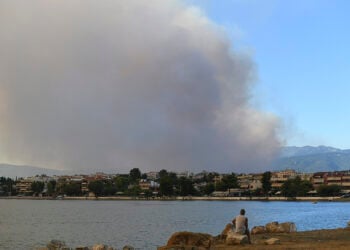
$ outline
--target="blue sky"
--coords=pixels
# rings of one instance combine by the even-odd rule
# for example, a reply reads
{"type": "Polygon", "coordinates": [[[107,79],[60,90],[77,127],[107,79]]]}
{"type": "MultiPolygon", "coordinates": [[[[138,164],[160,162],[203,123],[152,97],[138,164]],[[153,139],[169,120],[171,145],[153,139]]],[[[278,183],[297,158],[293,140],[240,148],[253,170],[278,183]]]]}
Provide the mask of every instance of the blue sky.
{"type": "Polygon", "coordinates": [[[308,145],[324,145],[342,148],[350,148],[348,128],[350,128],[349,100],[350,86],[349,77],[350,67],[350,19],[348,13],[350,6],[350,1],[336,1],[310,0],[306,1],[244,0],[222,0],[218,1],[202,0],[186,0],[185,3],[197,6],[215,23],[223,27],[232,41],[233,48],[251,54],[257,66],[258,78],[257,83],[253,91],[254,95],[252,103],[261,109],[279,115],[284,123],[283,136],[286,140],[286,144],[299,146],[308,145]]]}

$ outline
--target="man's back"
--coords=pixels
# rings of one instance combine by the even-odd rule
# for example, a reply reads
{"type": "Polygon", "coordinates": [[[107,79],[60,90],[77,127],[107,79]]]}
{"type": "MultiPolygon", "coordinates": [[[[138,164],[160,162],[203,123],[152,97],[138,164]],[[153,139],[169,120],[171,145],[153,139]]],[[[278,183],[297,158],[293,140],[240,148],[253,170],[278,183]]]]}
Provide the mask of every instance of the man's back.
{"type": "Polygon", "coordinates": [[[238,215],[235,219],[235,232],[242,234],[245,234],[246,233],[246,229],[247,219],[244,215],[238,215]]]}

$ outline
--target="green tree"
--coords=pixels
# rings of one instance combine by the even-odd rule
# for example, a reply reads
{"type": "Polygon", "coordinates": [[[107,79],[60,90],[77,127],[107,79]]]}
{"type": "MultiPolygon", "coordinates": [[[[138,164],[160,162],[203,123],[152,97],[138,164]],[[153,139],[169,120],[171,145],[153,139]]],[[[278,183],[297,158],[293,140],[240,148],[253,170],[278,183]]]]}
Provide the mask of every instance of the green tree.
{"type": "Polygon", "coordinates": [[[207,183],[202,190],[202,193],[206,194],[204,195],[209,195],[215,191],[215,188],[214,183],[207,183]]]}
{"type": "Polygon", "coordinates": [[[160,178],[160,185],[159,190],[161,195],[168,196],[170,196],[174,194],[174,186],[173,179],[169,176],[162,176],[164,177],[160,178]]]}
{"type": "Polygon", "coordinates": [[[116,186],[115,184],[111,182],[107,182],[104,186],[103,195],[107,196],[114,195],[116,194],[117,190],[116,186]]]}
{"type": "Polygon", "coordinates": [[[141,170],[140,172],[139,168],[134,168],[130,170],[129,176],[130,180],[130,183],[137,183],[137,179],[138,181],[141,177],[141,170]]]}
{"type": "Polygon", "coordinates": [[[239,187],[236,174],[232,173],[228,175],[224,175],[221,181],[217,183],[216,184],[216,190],[219,191],[226,191],[231,188],[237,188],[239,187]]]}
{"type": "Polygon", "coordinates": [[[55,193],[56,189],[56,181],[54,180],[50,180],[47,184],[48,195],[53,195],[55,193]]]}
{"type": "Polygon", "coordinates": [[[127,177],[121,176],[117,176],[114,180],[115,186],[118,192],[125,192],[127,190],[129,183],[129,181],[127,177]]]}
{"type": "Polygon", "coordinates": [[[262,189],[265,195],[269,195],[268,194],[271,189],[271,172],[269,171],[265,172],[264,171],[262,178],[262,189]]]}
{"type": "Polygon", "coordinates": [[[194,186],[193,188],[193,183],[191,179],[183,177],[180,177],[178,183],[179,194],[182,196],[194,195],[195,191],[194,186]]]}
{"type": "Polygon", "coordinates": [[[320,196],[335,196],[339,195],[339,194],[341,190],[341,186],[337,185],[322,185],[318,187],[317,191],[320,196]]]}
{"type": "Polygon", "coordinates": [[[31,190],[35,193],[33,194],[38,194],[42,192],[44,188],[44,182],[38,181],[34,181],[35,182],[32,182],[31,186],[31,190]]]}
{"type": "Polygon", "coordinates": [[[102,192],[103,194],[104,188],[104,183],[102,181],[98,180],[97,181],[93,181],[89,183],[88,188],[90,191],[94,193],[96,197],[101,196],[102,192]]]}
{"type": "Polygon", "coordinates": [[[127,194],[131,196],[137,196],[141,193],[141,189],[138,185],[134,185],[129,189],[127,190],[127,194]]]}
{"type": "Polygon", "coordinates": [[[204,175],[203,181],[208,182],[208,183],[213,182],[215,177],[218,176],[219,176],[219,174],[215,172],[211,172],[209,173],[204,175]]]}
{"type": "Polygon", "coordinates": [[[306,196],[307,192],[310,192],[308,191],[312,190],[312,183],[308,181],[304,180],[300,180],[302,179],[298,176],[296,178],[287,180],[282,186],[281,189],[282,194],[287,197],[293,198],[297,196],[306,196]]]}
{"type": "Polygon", "coordinates": [[[10,178],[2,177],[0,177],[0,191],[2,188],[2,194],[5,195],[12,195],[16,194],[16,189],[14,187],[15,181],[10,178]]]}
{"type": "Polygon", "coordinates": [[[161,178],[165,176],[168,176],[168,174],[167,170],[163,169],[159,171],[159,178],[161,178]]]}
{"type": "Polygon", "coordinates": [[[81,194],[81,185],[79,183],[71,182],[73,183],[68,183],[64,184],[63,189],[64,194],[68,195],[69,196],[80,196],[81,194]]]}

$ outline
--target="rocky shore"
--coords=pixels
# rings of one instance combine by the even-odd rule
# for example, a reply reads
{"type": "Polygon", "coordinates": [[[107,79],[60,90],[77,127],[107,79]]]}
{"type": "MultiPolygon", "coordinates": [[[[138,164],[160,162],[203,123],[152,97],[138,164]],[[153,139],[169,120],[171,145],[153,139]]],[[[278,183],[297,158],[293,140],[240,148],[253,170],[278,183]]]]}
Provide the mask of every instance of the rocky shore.
{"type": "Polygon", "coordinates": [[[231,250],[235,249],[256,250],[266,250],[271,249],[275,250],[298,249],[316,250],[317,249],[327,250],[334,249],[341,250],[350,249],[350,227],[345,228],[297,232],[294,223],[283,223],[273,222],[263,226],[254,227],[251,231],[251,244],[248,244],[247,236],[235,235],[231,229],[232,225],[228,224],[220,235],[214,236],[208,234],[188,232],[178,232],[173,234],[169,239],[166,245],[158,248],[158,250],[231,250]]]}
{"type": "MultiPolygon", "coordinates": [[[[56,240],[51,240],[45,247],[41,247],[34,249],[37,250],[116,250],[118,249],[104,244],[96,244],[92,246],[79,246],[71,247],[67,245],[66,244],[64,241],[56,240]]],[[[131,246],[125,246],[120,250],[135,250],[135,248],[131,246]]]]}
{"type": "MultiPolygon", "coordinates": [[[[172,235],[165,246],[159,247],[156,250],[233,250],[237,249],[248,250],[292,250],[296,249],[315,250],[329,250],[333,249],[342,250],[346,250],[350,249],[350,221],[345,228],[317,230],[298,232],[294,223],[290,222],[279,223],[277,222],[272,222],[262,226],[256,226],[251,229],[251,244],[249,244],[246,236],[234,233],[232,229],[232,224],[227,224],[220,235],[214,236],[205,233],[183,232],[177,232],[172,235]]],[[[64,242],[56,240],[52,240],[45,247],[36,248],[36,250],[118,250],[115,248],[102,244],[96,244],[93,246],[77,246],[73,247],[67,246],[64,242]]],[[[135,248],[131,246],[126,246],[117,249],[121,250],[134,250],[135,248]]]]}

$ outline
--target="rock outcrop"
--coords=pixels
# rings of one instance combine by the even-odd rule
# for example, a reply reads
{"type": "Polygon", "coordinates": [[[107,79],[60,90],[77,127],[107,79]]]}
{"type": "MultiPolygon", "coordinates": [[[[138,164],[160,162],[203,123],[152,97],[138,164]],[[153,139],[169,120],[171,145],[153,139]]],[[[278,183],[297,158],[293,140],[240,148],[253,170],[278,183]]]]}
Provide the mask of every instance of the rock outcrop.
{"type": "Polygon", "coordinates": [[[226,246],[227,245],[239,245],[248,244],[249,242],[247,235],[244,235],[236,233],[232,230],[227,233],[226,241],[225,239],[226,246]]]}
{"type": "Polygon", "coordinates": [[[200,247],[210,248],[213,238],[210,234],[197,233],[187,232],[179,232],[174,234],[173,234],[168,241],[168,245],[188,245],[200,247]]]}
{"type": "Polygon", "coordinates": [[[292,222],[286,222],[282,223],[274,222],[270,222],[272,223],[268,223],[264,226],[256,226],[252,228],[251,233],[251,234],[255,234],[274,233],[289,233],[296,232],[297,230],[295,224],[292,222]]]}
{"type": "Polygon", "coordinates": [[[51,240],[47,245],[47,249],[50,250],[56,250],[69,249],[66,245],[64,241],[56,240],[51,240]]]}
{"type": "Polygon", "coordinates": [[[267,233],[290,233],[298,231],[296,229],[296,228],[295,224],[292,222],[288,222],[280,223],[280,224],[277,222],[273,222],[266,224],[265,227],[267,233]]]}
{"type": "Polygon", "coordinates": [[[127,245],[123,247],[123,250],[134,250],[134,247],[127,245]]]}
{"type": "Polygon", "coordinates": [[[256,226],[251,229],[251,233],[252,235],[257,234],[262,234],[267,232],[265,226],[256,226]]]}
{"type": "Polygon", "coordinates": [[[230,223],[226,225],[224,229],[221,233],[220,235],[220,239],[226,239],[228,232],[232,230],[233,226],[234,225],[230,223]]]}
{"type": "Polygon", "coordinates": [[[280,240],[277,238],[269,238],[271,239],[267,239],[264,243],[267,245],[273,245],[280,244],[280,240]]]}
{"type": "Polygon", "coordinates": [[[92,248],[92,250],[107,250],[108,248],[109,247],[103,244],[95,244],[92,248]]]}
{"type": "Polygon", "coordinates": [[[89,247],[85,246],[79,246],[75,247],[75,250],[89,250],[89,247]]]}
{"type": "MultiPolygon", "coordinates": [[[[65,242],[57,240],[51,240],[47,245],[46,247],[40,247],[35,249],[38,250],[117,250],[112,247],[102,244],[96,244],[91,247],[85,246],[78,246],[74,248],[68,247],[65,243],[65,242]]],[[[134,250],[134,248],[130,246],[126,246],[122,249],[125,250],[134,250]]]]}

